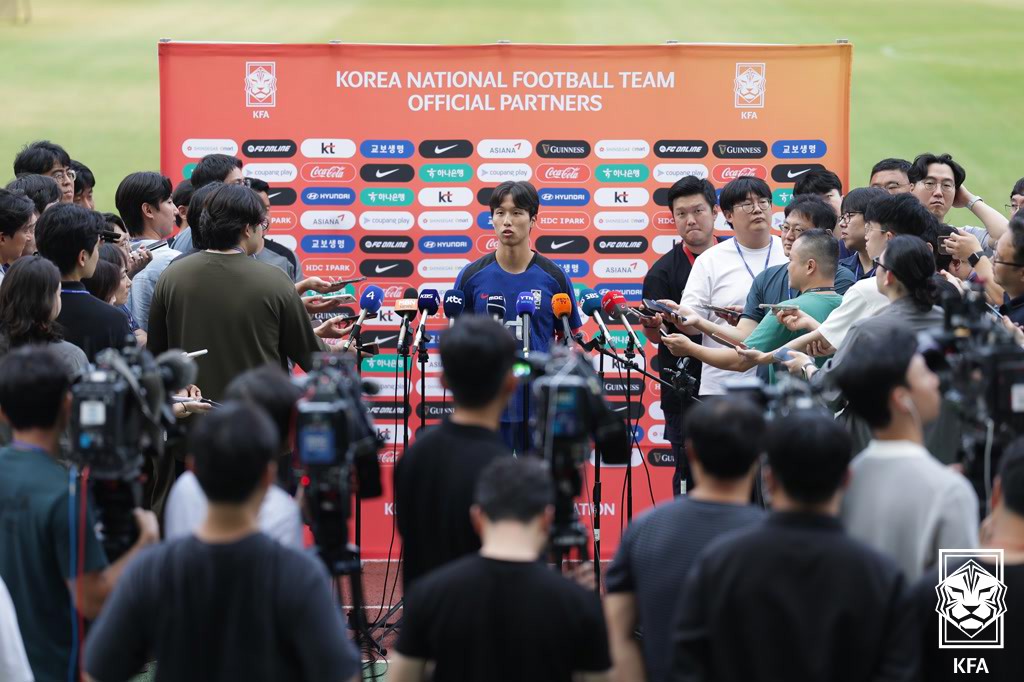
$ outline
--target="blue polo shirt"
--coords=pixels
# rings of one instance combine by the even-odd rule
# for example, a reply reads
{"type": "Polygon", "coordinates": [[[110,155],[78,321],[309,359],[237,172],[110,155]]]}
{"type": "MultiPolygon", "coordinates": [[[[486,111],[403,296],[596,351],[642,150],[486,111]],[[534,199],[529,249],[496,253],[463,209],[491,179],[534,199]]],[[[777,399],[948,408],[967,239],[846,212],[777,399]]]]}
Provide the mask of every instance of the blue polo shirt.
{"type": "MultiPolygon", "coordinates": [[[[536,313],[531,317],[530,332],[530,351],[545,352],[549,350],[556,330],[561,330],[561,324],[552,313],[551,300],[555,294],[566,293],[572,302],[572,311],[569,321],[570,327],[575,330],[582,326],[574,291],[568,275],[557,265],[537,252],[523,273],[513,274],[503,270],[492,252],[463,268],[456,279],[455,288],[464,291],[467,308],[478,314],[487,315],[487,300],[490,295],[501,294],[505,300],[505,321],[520,342],[522,338],[516,308],[516,301],[521,293],[532,292],[536,303],[536,313]]],[[[523,389],[518,389],[501,417],[503,422],[523,422],[523,389]]]]}

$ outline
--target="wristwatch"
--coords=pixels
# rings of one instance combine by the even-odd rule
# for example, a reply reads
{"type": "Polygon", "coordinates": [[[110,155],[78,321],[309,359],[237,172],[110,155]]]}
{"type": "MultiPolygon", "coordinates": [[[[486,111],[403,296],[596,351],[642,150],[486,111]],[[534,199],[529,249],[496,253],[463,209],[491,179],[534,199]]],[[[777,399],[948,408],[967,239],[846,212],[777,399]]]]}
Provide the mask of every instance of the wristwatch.
{"type": "Polygon", "coordinates": [[[979,202],[984,202],[983,198],[979,196],[976,196],[968,202],[966,206],[967,210],[973,210],[974,205],[979,202]]]}
{"type": "Polygon", "coordinates": [[[967,258],[968,262],[972,268],[976,266],[980,260],[986,254],[982,251],[978,251],[972,254],[967,258]]]}

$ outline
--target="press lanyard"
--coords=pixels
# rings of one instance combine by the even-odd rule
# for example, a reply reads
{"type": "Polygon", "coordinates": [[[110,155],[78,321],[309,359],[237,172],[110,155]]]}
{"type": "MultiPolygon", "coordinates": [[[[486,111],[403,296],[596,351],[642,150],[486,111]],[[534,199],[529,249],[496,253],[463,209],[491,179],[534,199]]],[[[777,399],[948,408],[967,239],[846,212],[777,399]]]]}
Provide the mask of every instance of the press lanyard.
{"type": "MultiPolygon", "coordinates": [[[[734,237],[733,241],[735,248],[751,278],[754,279],[755,275],[746,261],[737,240],[734,237]]],[[[767,269],[770,258],[773,243],[770,239],[768,250],[765,261],[764,266],[761,270],[767,269]]]]}

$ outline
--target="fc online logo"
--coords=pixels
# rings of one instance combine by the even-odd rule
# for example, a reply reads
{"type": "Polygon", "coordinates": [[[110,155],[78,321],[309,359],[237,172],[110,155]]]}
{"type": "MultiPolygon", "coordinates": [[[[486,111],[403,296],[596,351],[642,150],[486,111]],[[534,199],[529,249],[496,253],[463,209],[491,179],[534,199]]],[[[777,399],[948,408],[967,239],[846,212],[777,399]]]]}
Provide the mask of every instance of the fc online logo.
{"type": "Polygon", "coordinates": [[[766,78],[766,63],[736,63],[735,67],[734,90],[734,107],[739,108],[764,108],[765,104],[766,78]]]}
{"type": "Polygon", "coordinates": [[[251,108],[256,107],[276,107],[276,92],[277,88],[276,67],[276,62],[246,62],[245,90],[246,96],[246,106],[251,108]]]}
{"type": "Polygon", "coordinates": [[[973,550],[944,550],[939,551],[939,582],[936,588],[937,599],[936,611],[939,616],[939,648],[988,649],[1001,649],[1004,645],[1004,616],[1007,608],[1005,598],[1007,589],[1003,581],[1003,549],[973,550]],[[991,573],[979,560],[995,568],[995,574],[991,573]]]}

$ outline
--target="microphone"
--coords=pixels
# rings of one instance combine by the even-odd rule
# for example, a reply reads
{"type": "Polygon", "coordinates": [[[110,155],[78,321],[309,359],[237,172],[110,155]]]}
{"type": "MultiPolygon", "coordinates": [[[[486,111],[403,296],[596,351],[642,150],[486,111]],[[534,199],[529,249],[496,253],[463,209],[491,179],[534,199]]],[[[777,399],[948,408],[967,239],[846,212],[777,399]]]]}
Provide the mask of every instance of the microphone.
{"type": "Polygon", "coordinates": [[[536,302],[531,292],[523,292],[518,295],[516,306],[516,312],[520,319],[520,323],[522,332],[523,350],[524,357],[528,357],[530,349],[530,336],[532,315],[536,312],[536,302]]]}
{"type": "Polygon", "coordinates": [[[425,330],[429,317],[437,313],[440,305],[440,296],[438,291],[434,289],[425,289],[419,294],[418,301],[418,309],[421,314],[420,324],[417,329],[413,346],[422,352],[422,347],[425,330]]]}
{"type": "Polygon", "coordinates": [[[348,351],[353,342],[358,343],[361,327],[366,318],[370,314],[376,314],[381,307],[384,297],[384,292],[381,287],[374,285],[369,285],[362,294],[359,302],[361,310],[358,318],[349,336],[345,341],[342,347],[343,351],[348,351]]]}
{"type": "Polygon", "coordinates": [[[410,287],[405,290],[403,297],[397,301],[394,310],[402,319],[397,348],[400,353],[404,347],[404,343],[411,323],[416,317],[418,313],[418,295],[415,288],[410,287]]]}
{"type": "Polygon", "coordinates": [[[456,289],[447,291],[444,298],[443,308],[445,317],[449,319],[449,324],[450,328],[454,324],[454,320],[462,314],[465,308],[465,295],[463,291],[456,289]]]}
{"type": "Polygon", "coordinates": [[[568,294],[564,293],[558,293],[553,296],[551,301],[552,307],[552,311],[556,318],[560,320],[562,326],[564,337],[567,344],[572,337],[572,333],[569,324],[569,320],[572,310],[572,303],[568,294]]]}
{"type": "Polygon", "coordinates": [[[617,318],[624,326],[635,347],[642,356],[643,354],[643,347],[628,321],[626,311],[628,308],[625,297],[618,291],[608,291],[602,299],[602,306],[606,314],[613,319],[617,318]]]}
{"type": "Polygon", "coordinates": [[[490,294],[487,299],[487,313],[500,323],[504,324],[506,311],[505,304],[505,297],[501,294],[490,294]]]}
{"type": "Polygon", "coordinates": [[[599,294],[591,289],[587,289],[582,292],[580,298],[584,314],[591,318],[597,323],[605,341],[605,345],[610,345],[611,337],[609,332],[601,315],[601,298],[599,294]]]}

